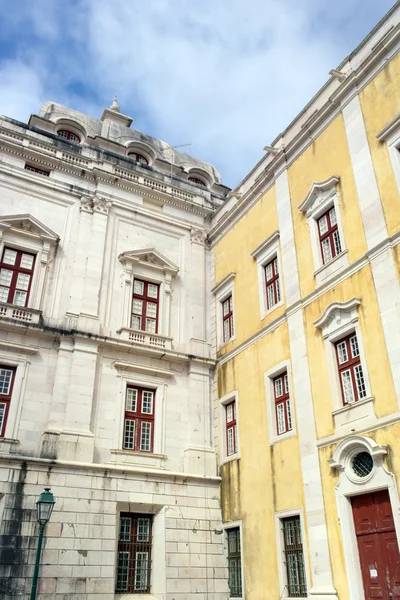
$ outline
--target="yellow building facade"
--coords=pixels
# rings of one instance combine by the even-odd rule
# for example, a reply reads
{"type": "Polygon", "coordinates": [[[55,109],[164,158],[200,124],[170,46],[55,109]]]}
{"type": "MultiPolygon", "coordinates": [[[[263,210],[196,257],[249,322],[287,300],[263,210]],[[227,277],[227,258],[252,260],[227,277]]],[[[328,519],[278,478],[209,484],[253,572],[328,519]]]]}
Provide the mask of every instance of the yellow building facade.
{"type": "Polygon", "coordinates": [[[215,216],[209,237],[213,265],[211,286],[217,362],[215,394],[215,440],[219,450],[223,517],[228,549],[231,597],[253,600],[306,597],[321,600],[351,600],[400,598],[400,506],[399,499],[400,467],[400,13],[397,3],[276,141],[215,216]]]}

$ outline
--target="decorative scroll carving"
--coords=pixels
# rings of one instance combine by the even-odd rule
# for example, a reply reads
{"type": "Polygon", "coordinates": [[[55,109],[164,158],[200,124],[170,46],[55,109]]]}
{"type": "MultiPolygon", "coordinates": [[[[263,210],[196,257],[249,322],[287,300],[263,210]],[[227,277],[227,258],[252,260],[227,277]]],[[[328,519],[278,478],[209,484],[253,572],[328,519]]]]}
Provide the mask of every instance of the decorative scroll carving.
{"type": "Polygon", "coordinates": [[[192,227],[190,231],[190,236],[191,242],[202,244],[204,244],[207,236],[207,234],[205,230],[193,227],[192,227]]]}

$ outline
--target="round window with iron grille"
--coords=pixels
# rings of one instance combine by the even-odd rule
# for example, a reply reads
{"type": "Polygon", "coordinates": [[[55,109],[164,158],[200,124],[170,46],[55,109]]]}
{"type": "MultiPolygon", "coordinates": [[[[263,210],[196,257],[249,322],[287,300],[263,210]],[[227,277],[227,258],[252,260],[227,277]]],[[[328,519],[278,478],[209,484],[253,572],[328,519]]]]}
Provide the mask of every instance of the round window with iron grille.
{"type": "Polygon", "coordinates": [[[354,472],[357,476],[361,478],[365,477],[370,474],[373,468],[373,460],[371,456],[368,452],[359,452],[352,460],[352,468],[354,472]]]}

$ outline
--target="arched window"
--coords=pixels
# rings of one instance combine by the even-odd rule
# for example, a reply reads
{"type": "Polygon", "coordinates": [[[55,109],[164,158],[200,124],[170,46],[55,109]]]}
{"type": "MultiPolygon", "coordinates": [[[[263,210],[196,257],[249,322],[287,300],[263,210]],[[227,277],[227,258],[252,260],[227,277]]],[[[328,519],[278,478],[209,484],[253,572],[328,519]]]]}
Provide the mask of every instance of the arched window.
{"type": "Polygon", "coordinates": [[[127,155],[138,163],[142,165],[148,165],[148,161],[146,157],[136,152],[132,152],[127,155]]]}
{"type": "Polygon", "coordinates": [[[59,130],[57,133],[58,136],[63,138],[69,141],[80,143],[80,139],[79,136],[72,132],[68,130],[59,130]]]}
{"type": "Polygon", "coordinates": [[[195,177],[189,177],[188,180],[193,183],[200,186],[205,187],[206,187],[206,184],[202,180],[195,177]]]}

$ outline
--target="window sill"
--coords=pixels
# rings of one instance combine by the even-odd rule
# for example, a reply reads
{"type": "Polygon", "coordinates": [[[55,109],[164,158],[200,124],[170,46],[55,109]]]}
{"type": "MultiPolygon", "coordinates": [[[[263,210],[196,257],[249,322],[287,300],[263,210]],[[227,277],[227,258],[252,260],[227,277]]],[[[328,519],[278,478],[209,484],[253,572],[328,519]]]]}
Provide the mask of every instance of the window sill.
{"type": "Polygon", "coordinates": [[[271,438],[270,442],[270,446],[271,446],[277,443],[291,438],[296,437],[296,430],[294,429],[280,435],[275,435],[271,438]]]}
{"type": "Polygon", "coordinates": [[[355,430],[356,426],[365,427],[369,422],[374,423],[376,420],[376,416],[374,410],[374,396],[369,396],[350,405],[344,406],[333,411],[332,413],[335,425],[335,431],[339,430],[343,430],[343,428],[350,428],[350,431],[355,430]]]}
{"type": "Polygon", "coordinates": [[[221,350],[230,343],[234,341],[235,341],[236,337],[235,335],[228,340],[220,343],[218,350],[221,350]]]}
{"type": "Polygon", "coordinates": [[[261,316],[261,320],[262,320],[271,313],[278,308],[284,305],[284,303],[283,298],[281,301],[276,304],[266,311],[264,310],[261,316]]]}
{"type": "Polygon", "coordinates": [[[145,346],[149,346],[166,349],[172,349],[172,340],[173,338],[159,334],[151,334],[147,332],[143,331],[135,330],[131,328],[125,327],[121,327],[117,332],[121,337],[121,339],[145,346]]]}
{"type": "MultiPolygon", "coordinates": [[[[168,460],[168,456],[163,454],[149,453],[128,450],[120,449],[110,449],[111,456],[110,463],[119,464],[133,464],[137,466],[141,465],[150,468],[160,469],[161,468],[165,468],[165,461],[168,460]]],[[[121,595],[126,599],[126,595],[121,595]]]]}
{"type": "Polygon", "coordinates": [[[0,318],[11,319],[18,322],[38,324],[41,321],[42,311],[35,309],[27,307],[20,307],[11,304],[1,303],[0,306],[0,318]]]}
{"type": "Polygon", "coordinates": [[[346,249],[327,263],[318,268],[314,273],[315,278],[317,286],[322,284],[328,279],[336,275],[338,271],[343,269],[349,265],[348,256],[348,250],[346,249]]]}
{"type": "Polygon", "coordinates": [[[227,463],[235,461],[240,459],[240,453],[238,452],[234,454],[220,459],[220,464],[221,466],[227,463]]]}

